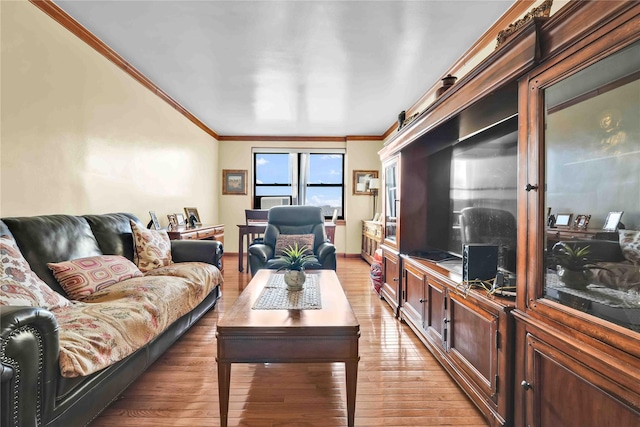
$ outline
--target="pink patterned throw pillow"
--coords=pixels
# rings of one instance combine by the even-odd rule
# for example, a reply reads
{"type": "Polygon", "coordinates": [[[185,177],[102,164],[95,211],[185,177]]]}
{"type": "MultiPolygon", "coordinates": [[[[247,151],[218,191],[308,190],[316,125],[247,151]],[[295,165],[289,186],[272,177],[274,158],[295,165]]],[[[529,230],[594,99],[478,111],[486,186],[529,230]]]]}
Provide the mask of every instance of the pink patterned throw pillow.
{"type": "Polygon", "coordinates": [[[154,269],[172,264],[171,251],[171,242],[165,230],[151,230],[142,227],[134,221],[130,221],[133,233],[135,250],[137,257],[137,263],[138,267],[143,273],[154,269]]]}
{"type": "Polygon", "coordinates": [[[77,300],[92,294],[95,292],[127,279],[142,276],[142,272],[130,261],[124,257],[115,255],[103,255],[77,259],[58,263],[48,263],[47,265],[52,271],[55,277],[70,298],[77,300]]]}
{"type": "Polygon", "coordinates": [[[297,243],[299,248],[306,246],[305,254],[313,255],[314,243],[315,238],[314,234],[280,234],[277,238],[275,248],[275,252],[276,256],[283,256],[283,251],[291,246],[292,247],[297,243]]]}
{"type": "Polygon", "coordinates": [[[29,264],[24,258],[12,237],[2,235],[0,239],[0,305],[41,307],[50,310],[70,305],[70,301],[53,290],[32,271],[29,264]]]}

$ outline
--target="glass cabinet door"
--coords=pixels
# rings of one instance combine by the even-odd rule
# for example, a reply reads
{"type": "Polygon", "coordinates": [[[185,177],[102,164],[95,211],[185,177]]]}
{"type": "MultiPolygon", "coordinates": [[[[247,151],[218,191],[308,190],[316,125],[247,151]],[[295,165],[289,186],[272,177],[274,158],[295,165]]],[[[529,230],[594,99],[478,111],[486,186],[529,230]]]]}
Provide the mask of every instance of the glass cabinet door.
{"type": "Polygon", "coordinates": [[[544,89],[542,93],[544,105],[543,153],[545,191],[544,196],[544,212],[546,223],[546,245],[538,249],[544,251],[543,282],[543,297],[630,329],[640,332],[640,42],[637,42],[544,89]]]}
{"type": "Polygon", "coordinates": [[[385,240],[394,247],[397,247],[397,237],[398,215],[399,200],[400,196],[399,192],[398,173],[398,157],[394,158],[384,163],[384,210],[385,240]]]}

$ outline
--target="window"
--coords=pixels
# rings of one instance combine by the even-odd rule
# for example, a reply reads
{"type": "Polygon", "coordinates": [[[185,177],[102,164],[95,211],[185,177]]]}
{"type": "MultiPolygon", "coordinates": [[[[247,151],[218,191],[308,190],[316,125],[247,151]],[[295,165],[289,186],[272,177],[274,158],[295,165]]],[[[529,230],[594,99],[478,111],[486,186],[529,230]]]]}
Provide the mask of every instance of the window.
{"type": "Polygon", "coordinates": [[[335,209],[339,219],[344,218],[343,210],[344,202],[344,152],[335,150],[329,151],[322,150],[306,151],[285,151],[261,149],[254,151],[254,180],[253,184],[254,208],[262,208],[263,197],[271,197],[264,203],[286,204],[286,203],[317,206],[321,207],[325,218],[331,218],[335,209]]]}

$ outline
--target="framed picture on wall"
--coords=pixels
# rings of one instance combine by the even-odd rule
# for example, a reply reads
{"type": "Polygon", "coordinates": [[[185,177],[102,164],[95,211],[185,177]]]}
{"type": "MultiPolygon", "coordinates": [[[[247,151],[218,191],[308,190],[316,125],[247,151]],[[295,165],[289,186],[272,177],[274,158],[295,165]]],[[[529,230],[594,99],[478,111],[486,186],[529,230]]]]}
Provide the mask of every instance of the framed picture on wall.
{"type": "Polygon", "coordinates": [[[353,170],[353,177],[352,190],[354,195],[374,195],[369,185],[371,180],[378,178],[378,171],[374,170],[353,170]]]}
{"type": "Polygon", "coordinates": [[[222,195],[247,195],[247,170],[227,170],[225,169],[222,171],[223,175],[223,182],[222,195]]]}

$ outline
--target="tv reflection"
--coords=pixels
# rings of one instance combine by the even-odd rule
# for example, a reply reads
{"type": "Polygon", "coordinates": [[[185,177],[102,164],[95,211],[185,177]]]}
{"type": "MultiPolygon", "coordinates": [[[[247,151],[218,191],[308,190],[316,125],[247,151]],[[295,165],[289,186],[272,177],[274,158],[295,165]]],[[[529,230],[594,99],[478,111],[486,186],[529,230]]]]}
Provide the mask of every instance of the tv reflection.
{"type": "Polygon", "coordinates": [[[515,257],[517,240],[517,232],[516,219],[512,213],[506,210],[496,208],[484,207],[466,207],[460,211],[460,231],[462,244],[489,244],[498,246],[499,250],[498,255],[498,267],[505,269],[511,272],[515,272],[515,267],[516,261],[515,257]]]}

